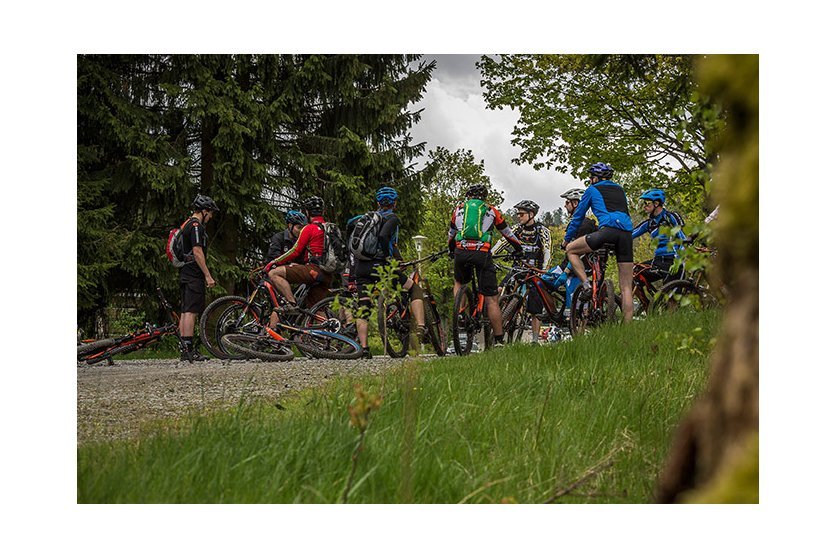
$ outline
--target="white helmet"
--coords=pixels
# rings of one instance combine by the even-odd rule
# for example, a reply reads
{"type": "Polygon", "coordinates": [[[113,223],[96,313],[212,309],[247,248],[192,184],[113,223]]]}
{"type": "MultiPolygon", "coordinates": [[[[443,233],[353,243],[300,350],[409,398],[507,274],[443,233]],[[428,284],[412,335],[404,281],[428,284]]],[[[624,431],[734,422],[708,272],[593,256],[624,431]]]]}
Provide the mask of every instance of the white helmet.
{"type": "Polygon", "coordinates": [[[561,195],[560,197],[570,200],[575,200],[579,201],[583,195],[585,190],[581,188],[574,188],[570,189],[561,195]]]}

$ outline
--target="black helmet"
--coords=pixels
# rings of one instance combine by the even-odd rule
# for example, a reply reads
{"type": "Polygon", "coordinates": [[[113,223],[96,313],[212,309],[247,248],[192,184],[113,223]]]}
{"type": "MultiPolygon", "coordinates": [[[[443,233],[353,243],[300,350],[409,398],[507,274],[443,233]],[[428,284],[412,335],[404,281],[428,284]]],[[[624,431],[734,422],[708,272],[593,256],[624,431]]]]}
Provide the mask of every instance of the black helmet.
{"type": "Polygon", "coordinates": [[[313,196],[308,198],[303,202],[303,206],[306,211],[311,215],[316,216],[321,216],[324,211],[324,201],[321,197],[313,196]]]}
{"type": "Polygon", "coordinates": [[[523,200],[513,206],[514,208],[520,210],[532,213],[533,215],[537,214],[540,208],[538,204],[530,200],[523,200]]]}
{"type": "Polygon", "coordinates": [[[198,194],[192,203],[192,207],[199,210],[203,210],[220,211],[213,199],[208,196],[202,194],[198,194]]]}
{"type": "Polygon", "coordinates": [[[482,184],[468,186],[465,192],[465,196],[468,198],[473,198],[480,199],[484,200],[487,196],[487,187],[482,184]]]}

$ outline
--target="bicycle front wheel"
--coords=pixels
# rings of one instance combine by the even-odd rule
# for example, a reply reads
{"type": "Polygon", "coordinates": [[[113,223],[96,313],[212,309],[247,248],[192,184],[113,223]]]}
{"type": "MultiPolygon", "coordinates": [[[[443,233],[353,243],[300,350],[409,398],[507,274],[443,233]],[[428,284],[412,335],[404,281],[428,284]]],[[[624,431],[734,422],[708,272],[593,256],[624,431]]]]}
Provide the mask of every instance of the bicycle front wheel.
{"type": "Polygon", "coordinates": [[[508,295],[502,296],[499,301],[500,306],[502,313],[502,320],[506,341],[510,343],[521,341],[524,332],[525,318],[524,312],[522,311],[523,299],[520,294],[515,293],[508,295]]]}
{"type": "Polygon", "coordinates": [[[247,354],[235,351],[230,345],[221,342],[221,338],[228,334],[255,332],[254,326],[260,324],[260,307],[252,305],[247,310],[247,300],[239,296],[227,296],[216,299],[208,305],[201,315],[199,326],[200,335],[203,343],[211,354],[220,359],[243,359],[247,354]]]}
{"type": "Polygon", "coordinates": [[[427,330],[430,341],[436,353],[439,357],[445,356],[447,343],[446,334],[436,305],[433,298],[424,298],[424,302],[426,325],[427,330]]]}

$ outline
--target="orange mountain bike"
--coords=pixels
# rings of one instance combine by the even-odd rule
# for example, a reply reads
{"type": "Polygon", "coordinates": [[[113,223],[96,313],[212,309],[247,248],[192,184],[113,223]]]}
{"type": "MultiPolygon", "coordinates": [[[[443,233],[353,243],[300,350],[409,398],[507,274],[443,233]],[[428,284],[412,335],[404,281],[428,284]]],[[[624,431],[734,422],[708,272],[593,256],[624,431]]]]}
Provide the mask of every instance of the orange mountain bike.
{"type": "Polygon", "coordinates": [[[614,286],[611,280],[605,278],[605,262],[608,254],[607,247],[603,249],[589,253],[587,257],[591,272],[588,277],[590,282],[591,288],[590,296],[584,294],[583,288],[579,287],[574,291],[571,304],[571,311],[569,323],[572,336],[578,336],[590,328],[598,326],[606,321],[613,320],[615,315],[616,305],[614,286]]]}

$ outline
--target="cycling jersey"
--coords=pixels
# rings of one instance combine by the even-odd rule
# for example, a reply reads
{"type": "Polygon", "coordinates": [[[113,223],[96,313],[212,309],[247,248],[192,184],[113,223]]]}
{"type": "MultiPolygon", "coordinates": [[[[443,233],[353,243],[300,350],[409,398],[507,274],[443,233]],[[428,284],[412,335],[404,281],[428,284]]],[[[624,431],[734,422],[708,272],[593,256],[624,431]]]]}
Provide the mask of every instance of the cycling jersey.
{"type": "Polygon", "coordinates": [[[312,216],[310,222],[302,230],[293,247],[272,261],[272,266],[285,265],[292,262],[297,262],[318,264],[323,256],[324,246],[324,230],[316,225],[325,223],[323,216],[312,216]]]}
{"type": "MultiPolygon", "coordinates": [[[[465,203],[460,203],[453,212],[448,235],[448,240],[450,251],[456,249],[464,251],[475,251],[490,252],[491,244],[489,240],[456,239],[456,233],[464,228],[464,211],[465,203]]],[[[482,234],[487,235],[494,226],[513,246],[521,246],[520,242],[506,222],[497,208],[489,204],[487,210],[482,219],[481,228],[482,234]]]]}
{"type": "Polygon", "coordinates": [[[266,261],[267,263],[291,249],[297,240],[293,237],[289,229],[284,230],[276,233],[271,237],[267,254],[266,261]]]}
{"type": "MultiPolygon", "coordinates": [[[[657,240],[658,244],[654,254],[656,257],[677,255],[677,251],[682,246],[671,247],[668,236],[660,231],[662,226],[683,228],[684,222],[681,216],[677,213],[663,209],[658,215],[650,217],[638,225],[632,232],[633,239],[649,232],[653,241],[657,240]]],[[[686,240],[686,235],[680,230],[674,235],[681,240],[686,240]]]]}
{"type": "Polygon", "coordinates": [[[578,230],[588,210],[591,209],[597,219],[600,228],[612,228],[629,232],[633,227],[629,214],[626,196],[621,186],[609,180],[603,180],[589,186],[585,191],[568,225],[565,236],[566,244],[577,237],[578,230]]]}
{"type": "MultiPolygon", "coordinates": [[[[540,222],[535,222],[527,226],[517,225],[511,229],[521,243],[524,254],[524,261],[530,265],[544,270],[550,262],[551,256],[551,234],[549,228],[540,222]]],[[[492,247],[492,254],[496,255],[509,248],[509,241],[503,237],[492,247]]]]}

